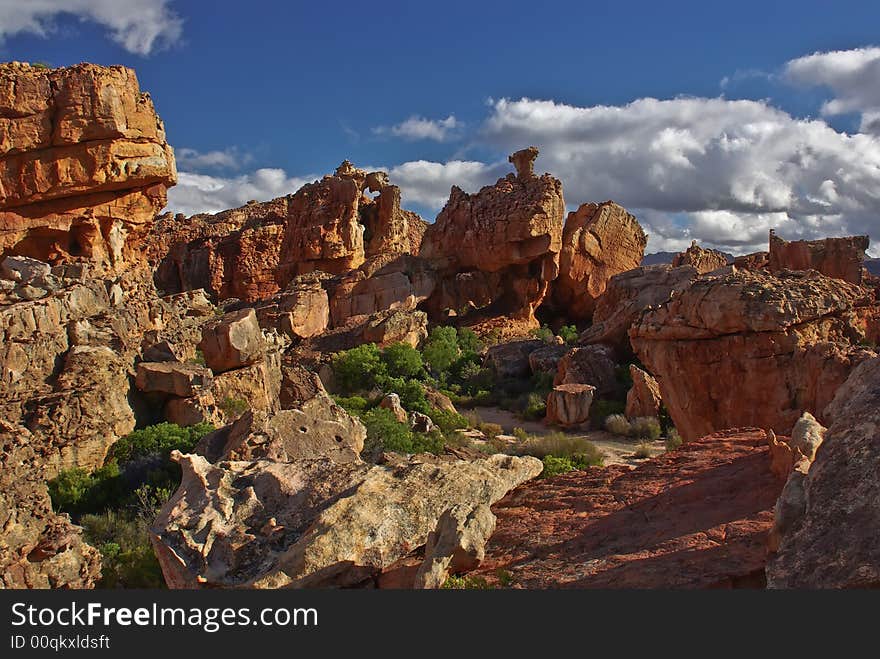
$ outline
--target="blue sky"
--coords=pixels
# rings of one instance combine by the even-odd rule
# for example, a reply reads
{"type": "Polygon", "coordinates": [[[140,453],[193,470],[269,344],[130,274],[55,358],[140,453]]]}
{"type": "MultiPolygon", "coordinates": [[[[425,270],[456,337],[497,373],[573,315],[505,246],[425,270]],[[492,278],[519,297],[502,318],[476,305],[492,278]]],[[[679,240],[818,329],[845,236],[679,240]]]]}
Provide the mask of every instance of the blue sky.
{"type": "Polygon", "coordinates": [[[506,154],[534,143],[543,150],[536,167],[562,177],[568,206],[611,197],[636,213],[651,235],[650,249],[676,249],[695,239],[739,253],[761,247],[771,226],[784,236],[808,238],[841,233],[880,233],[880,49],[880,2],[555,2],[332,3],[141,0],[0,0],[1,57],[63,66],[83,61],[135,67],[143,89],[151,93],[179,159],[180,184],[170,192],[170,210],[217,210],[290,192],[349,158],[357,165],[386,168],[403,190],[405,204],[432,220],[453,183],[472,191],[509,171],[506,154]]]}

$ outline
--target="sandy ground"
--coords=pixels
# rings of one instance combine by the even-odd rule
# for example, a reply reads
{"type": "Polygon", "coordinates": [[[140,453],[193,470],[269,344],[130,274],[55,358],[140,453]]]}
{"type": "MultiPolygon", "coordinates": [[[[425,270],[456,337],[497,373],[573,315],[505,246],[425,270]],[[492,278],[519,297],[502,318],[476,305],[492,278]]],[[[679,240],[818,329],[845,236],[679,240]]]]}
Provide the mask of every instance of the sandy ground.
{"type": "MultiPolygon", "coordinates": [[[[598,447],[603,452],[605,465],[616,464],[635,466],[644,460],[634,458],[634,453],[640,441],[619,436],[600,430],[591,431],[563,431],[567,435],[573,438],[586,438],[598,447]]],[[[511,412],[495,407],[475,407],[472,411],[478,414],[483,422],[499,424],[508,435],[515,427],[520,427],[530,434],[537,435],[545,435],[561,429],[548,426],[540,421],[528,421],[521,419],[511,412]]],[[[663,440],[651,442],[653,456],[665,452],[665,445],[663,440]]]]}

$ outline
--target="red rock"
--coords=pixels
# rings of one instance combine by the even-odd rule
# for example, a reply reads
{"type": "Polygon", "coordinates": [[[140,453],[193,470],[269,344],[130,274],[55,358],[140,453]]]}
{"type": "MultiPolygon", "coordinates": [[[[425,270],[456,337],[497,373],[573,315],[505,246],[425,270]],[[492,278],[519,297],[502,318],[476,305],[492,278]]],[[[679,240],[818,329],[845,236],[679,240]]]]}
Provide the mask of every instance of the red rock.
{"type": "Polygon", "coordinates": [[[483,563],[475,574],[495,583],[498,569],[508,572],[514,587],[535,589],[558,588],[675,588],[762,587],[766,552],[766,537],[772,523],[772,509],[783,484],[771,474],[764,432],[754,429],[724,431],[686,444],[677,450],[646,461],[634,470],[618,465],[575,472],[523,484],[491,508],[498,518],[483,563]]]}
{"type": "Polygon", "coordinates": [[[227,314],[220,320],[203,328],[202,339],[199,346],[204,355],[205,362],[212,371],[218,373],[254,364],[263,358],[266,348],[262,333],[253,309],[249,308],[227,314]]]}
{"type": "Polygon", "coordinates": [[[507,315],[534,321],[534,311],[547,294],[550,282],[557,277],[562,234],[564,206],[561,181],[547,174],[535,177],[531,167],[538,150],[532,147],[510,156],[518,169],[517,175],[510,175],[472,195],[453,186],[448,203],[425,232],[420,255],[435,264],[443,280],[429,307],[437,316],[447,307],[457,312],[471,305],[478,308],[494,305],[490,312],[494,316],[507,315]],[[459,275],[475,274],[477,286],[459,284],[459,275]]]}
{"type": "Polygon", "coordinates": [[[61,69],[46,69],[15,62],[0,65],[0,255],[19,254],[56,264],[84,258],[106,267],[121,268],[127,261],[141,261],[143,242],[155,215],[166,203],[165,189],[176,182],[175,160],[149,96],[140,92],[136,76],[131,69],[83,64],[61,69]]]}
{"type": "Polygon", "coordinates": [[[608,281],[612,276],[638,267],[644,255],[647,237],[635,217],[620,206],[611,201],[583,204],[575,211],[568,214],[563,231],[558,277],[552,284],[552,301],[554,306],[569,319],[585,320],[592,317],[597,298],[605,291],[608,281]]]}
{"type": "Polygon", "coordinates": [[[704,274],[718,269],[728,264],[727,257],[721,252],[717,250],[701,248],[694,240],[691,245],[687,250],[676,255],[672,261],[672,267],[677,267],[685,265],[689,265],[695,268],[699,274],[704,274]]]}
{"type": "Polygon", "coordinates": [[[868,236],[857,236],[825,239],[810,241],[801,240],[788,242],[780,238],[771,230],[769,240],[770,244],[768,262],[768,267],[771,272],[777,272],[784,269],[795,270],[816,270],[827,276],[860,285],[863,277],[863,264],[869,243],[868,236]]]}
{"type": "Polygon", "coordinates": [[[713,276],[705,275],[664,305],[645,313],[630,331],[631,341],[639,358],[659,381],[663,400],[679,432],[686,441],[726,428],[746,423],[787,435],[803,412],[808,410],[823,422],[822,412],[854,367],[874,353],[854,345],[861,338],[856,308],[872,302],[864,289],[817,273],[785,271],[773,276],[760,272],[737,271],[713,276]]]}
{"type": "Polygon", "coordinates": [[[633,384],[627,394],[625,413],[628,418],[649,417],[658,417],[662,403],[659,385],[651,375],[634,365],[630,363],[629,370],[633,384]]]}
{"type": "Polygon", "coordinates": [[[589,419],[589,410],[597,388],[587,384],[563,384],[555,386],[548,395],[546,405],[546,423],[568,427],[573,427],[585,424],[589,419]]]}

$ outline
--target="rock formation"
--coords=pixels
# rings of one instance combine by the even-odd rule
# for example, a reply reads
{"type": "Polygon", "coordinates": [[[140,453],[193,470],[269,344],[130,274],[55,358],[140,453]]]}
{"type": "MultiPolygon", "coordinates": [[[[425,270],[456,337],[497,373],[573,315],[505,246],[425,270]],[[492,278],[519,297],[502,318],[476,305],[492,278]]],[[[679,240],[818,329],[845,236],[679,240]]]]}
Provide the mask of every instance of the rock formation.
{"type": "Polygon", "coordinates": [[[580,335],[580,342],[588,344],[599,343],[613,346],[621,358],[632,354],[628,331],[646,309],[662,304],[672,296],[688,287],[698,275],[697,271],[691,266],[674,267],[663,265],[641,267],[616,275],[609,280],[606,291],[598,298],[593,318],[593,324],[580,335]]]}
{"type": "MultiPolygon", "coordinates": [[[[222,460],[213,464],[201,456],[174,454],[183,469],[183,483],[161,512],[153,527],[153,540],[169,587],[252,587],[256,588],[350,586],[372,581],[396,562],[427,543],[430,534],[444,538],[445,514],[451,510],[465,519],[504,496],[510,489],[539,474],[543,465],[536,459],[497,455],[471,462],[459,460],[426,460],[416,456],[388,466],[354,462],[338,463],[328,457],[281,462],[264,459],[241,461],[222,460]]],[[[433,562],[437,552],[429,552],[429,560],[433,562]]]]}
{"type": "Polygon", "coordinates": [[[628,418],[651,417],[658,417],[662,403],[659,385],[655,378],[631,363],[628,370],[633,384],[627,393],[626,400],[625,414],[628,418]]]}
{"type": "Polygon", "coordinates": [[[865,337],[856,312],[860,305],[872,303],[865,290],[842,281],[826,277],[816,272],[781,272],[775,276],[759,272],[737,271],[715,276],[703,276],[664,305],[645,313],[629,332],[638,357],[659,380],[663,401],[685,441],[740,424],[749,424],[787,435],[805,409],[824,422],[823,411],[854,367],[874,353],[855,345],[865,337]]]}
{"type": "Polygon", "coordinates": [[[587,384],[595,387],[597,396],[615,396],[622,393],[621,386],[616,374],[617,364],[614,351],[610,346],[598,344],[570,349],[560,360],[554,380],[554,385],[579,384],[587,384]]]}
{"type": "Polygon", "coordinates": [[[546,422],[565,427],[574,427],[586,424],[589,419],[589,412],[596,388],[588,384],[562,384],[553,387],[547,398],[546,407],[546,422]]]}
{"type": "Polygon", "coordinates": [[[648,239],[635,217],[620,206],[611,201],[583,204],[575,211],[568,214],[563,230],[558,277],[552,284],[552,304],[569,320],[588,320],[592,318],[597,298],[605,291],[608,281],[612,276],[639,267],[648,239]]]}
{"type": "Polygon", "coordinates": [[[769,240],[769,248],[768,267],[771,272],[777,272],[785,269],[794,270],[816,270],[829,277],[840,279],[859,286],[862,282],[865,253],[869,245],[868,236],[857,236],[806,241],[802,240],[789,242],[779,237],[771,229],[769,240]]]}
{"type": "Polygon", "coordinates": [[[706,249],[699,246],[694,240],[689,248],[673,257],[671,265],[674,267],[689,265],[695,268],[699,274],[703,274],[711,272],[727,265],[728,261],[727,256],[718,250],[710,249],[706,249]]]}
{"type": "Polygon", "coordinates": [[[557,278],[562,235],[564,206],[561,181],[547,174],[536,176],[532,171],[538,149],[530,148],[511,155],[518,171],[471,195],[453,186],[448,203],[425,232],[420,255],[435,264],[440,278],[437,288],[427,304],[430,311],[438,315],[444,310],[483,309],[489,315],[506,315],[533,322],[535,310],[545,298],[551,281],[557,278]]]}
{"type": "Polygon", "coordinates": [[[876,540],[876,531],[880,526],[880,390],[880,358],[874,358],[863,363],[853,371],[824,413],[831,425],[807,473],[799,478],[802,495],[799,513],[782,535],[778,552],[767,565],[767,581],[770,588],[877,588],[880,583],[880,547],[876,540]]]}
{"type": "Polygon", "coordinates": [[[220,299],[235,298],[245,301],[264,299],[287,287],[296,276],[314,271],[342,274],[359,267],[369,255],[417,252],[425,224],[417,215],[400,209],[400,190],[390,184],[384,172],[368,173],[345,160],[334,174],[300,188],[296,193],[265,202],[253,202],[242,207],[211,215],[198,215],[191,217],[164,215],[156,224],[150,256],[156,267],[155,279],[158,288],[167,292],[204,288],[220,299]],[[379,195],[374,201],[365,191],[378,191],[379,195]]]}
{"type": "Polygon", "coordinates": [[[15,62],[0,65],[0,228],[0,257],[10,254],[29,256],[54,265],[83,259],[107,269],[121,269],[126,262],[142,260],[143,242],[156,214],[166,204],[166,188],[176,182],[175,160],[149,95],[141,93],[133,70],[118,66],[108,67],[84,64],[58,69],[46,69],[15,62]]]}
{"type": "Polygon", "coordinates": [[[485,559],[473,574],[496,584],[498,570],[504,570],[515,588],[658,588],[763,587],[767,535],[773,520],[772,510],[783,484],[769,472],[768,450],[764,432],[756,429],[726,431],[683,445],[680,449],[649,460],[634,469],[619,465],[588,469],[527,483],[493,506],[498,525],[488,544],[485,559]]]}

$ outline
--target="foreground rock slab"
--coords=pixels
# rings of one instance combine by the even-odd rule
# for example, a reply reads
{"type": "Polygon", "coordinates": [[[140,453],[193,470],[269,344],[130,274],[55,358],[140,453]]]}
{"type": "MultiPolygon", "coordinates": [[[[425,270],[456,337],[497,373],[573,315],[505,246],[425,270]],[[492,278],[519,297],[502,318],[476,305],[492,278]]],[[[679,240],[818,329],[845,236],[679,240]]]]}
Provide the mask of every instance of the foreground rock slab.
{"type": "Polygon", "coordinates": [[[770,471],[765,432],[755,429],[726,431],[705,437],[651,460],[634,470],[621,466],[588,469],[525,484],[493,507],[498,523],[477,574],[493,582],[499,569],[507,571],[515,588],[667,588],[763,587],[767,534],[773,522],[773,507],[783,485],[770,471]]]}
{"type": "Polygon", "coordinates": [[[152,538],[167,584],[173,588],[218,587],[249,587],[253,588],[351,586],[371,583],[382,571],[424,545],[447,511],[457,506],[456,515],[466,518],[471,510],[496,502],[514,487],[538,475],[542,469],[540,460],[497,455],[474,461],[411,458],[394,464],[372,466],[358,462],[339,464],[327,458],[282,463],[268,460],[210,462],[201,456],[173,454],[183,469],[182,485],[161,511],[152,529],[152,538]]]}

